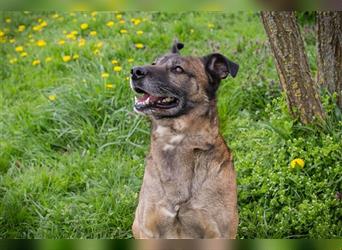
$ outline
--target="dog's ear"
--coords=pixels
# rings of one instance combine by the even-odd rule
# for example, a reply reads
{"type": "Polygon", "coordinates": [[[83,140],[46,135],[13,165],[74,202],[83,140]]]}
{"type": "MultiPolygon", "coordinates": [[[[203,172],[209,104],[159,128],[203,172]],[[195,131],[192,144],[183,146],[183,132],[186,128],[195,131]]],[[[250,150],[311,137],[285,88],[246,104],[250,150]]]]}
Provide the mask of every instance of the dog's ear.
{"type": "Polygon", "coordinates": [[[239,65],[231,61],[227,58],[221,54],[217,53],[213,53],[208,55],[203,58],[205,67],[206,70],[215,81],[220,81],[221,79],[225,79],[229,74],[233,77],[236,77],[239,67],[239,65]]]}
{"type": "Polygon", "coordinates": [[[177,41],[179,40],[175,39],[173,43],[171,51],[172,53],[176,53],[179,54],[179,52],[184,46],[184,44],[177,41]]]}

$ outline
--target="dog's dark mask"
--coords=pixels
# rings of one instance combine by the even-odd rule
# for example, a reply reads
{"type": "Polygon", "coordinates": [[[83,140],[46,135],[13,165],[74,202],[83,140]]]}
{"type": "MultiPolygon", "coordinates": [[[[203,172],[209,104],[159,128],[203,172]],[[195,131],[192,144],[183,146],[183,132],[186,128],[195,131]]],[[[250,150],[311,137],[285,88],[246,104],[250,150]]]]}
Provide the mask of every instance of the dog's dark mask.
{"type": "Polygon", "coordinates": [[[135,99],[135,103],[134,108],[137,112],[152,116],[157,119],[175,117],[185,114],[198,105],[209,103],[210,99],[215,98],[215,94],[221,80],[227,77],[229,74],[235,77],[238,70],[238,65],[232,62],[222,55],[217,53],[211,54],[202,58],[196,57],[183,57],[178,52],[185,46],[177,41],[173,45],[170,53],[158,58],[152,64],[139,67],[134,67],[131,71],[131,87],[138,95],[135,99]]]}

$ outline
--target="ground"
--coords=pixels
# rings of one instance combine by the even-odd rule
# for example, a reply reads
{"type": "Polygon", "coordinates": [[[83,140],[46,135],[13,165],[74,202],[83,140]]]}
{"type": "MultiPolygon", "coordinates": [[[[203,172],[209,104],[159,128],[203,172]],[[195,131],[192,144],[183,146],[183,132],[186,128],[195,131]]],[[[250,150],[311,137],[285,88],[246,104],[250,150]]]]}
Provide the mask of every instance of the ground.
{"type": "MultiPolygon", "coordinates": [[[[132,238],[131,226],[144,170],[144,159],[149,143],[149,121],[134,113],[132,107],[134,94],[130,90],[128,77],[132,66],[151,63],[155,57],[168,51],[174,37],[185,43],[182,54],[203,56],[217,50],[241,66],[238,76],[223,81],[217,94],[221,132],[234,153],[235,165],[238,172],[239,207],[240,221],[238,238],[341,238],[341,212],[342,132],[341,114],[334,104],[333,98],[322,91],[322,101],[328,116],[325,126],[303,126],[289,116],[281,91],[272,55],[258,14],[251,12],[220,13],[190,12],[177,14],[150,12],[68,12],[0,12],[0,89],[0,131],[0,238],[132,238]]],[[[312,70],[316,72],[314,28],[312,22],[306,22],[304,14],[299,16],[312,70]]]]}

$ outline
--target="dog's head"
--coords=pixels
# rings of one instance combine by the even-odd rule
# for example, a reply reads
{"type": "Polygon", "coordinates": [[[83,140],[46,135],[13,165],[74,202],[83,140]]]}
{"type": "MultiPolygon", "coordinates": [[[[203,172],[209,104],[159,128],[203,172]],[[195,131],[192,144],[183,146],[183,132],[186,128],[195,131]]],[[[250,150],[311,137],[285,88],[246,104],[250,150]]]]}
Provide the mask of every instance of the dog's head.
{"type": "Polygon", "coordinates": [[[214,99],[221,80],[226,78],[229,75],[235,77],[238,71],[239,66],[224,56],[218,53],[214,53],[203,57],[185,57],[180,55],[179,51],[185,46],[181,43],[175,41],[170,53],[158,58],[150,65],[135,67],[131,70],[131,87],[137,94],[134,107],[135,111],[151,116],[157,119],[176,117],[183,115],[190,111],[195,107],[202,104],[208,105],[210,100],[214,99]]]}

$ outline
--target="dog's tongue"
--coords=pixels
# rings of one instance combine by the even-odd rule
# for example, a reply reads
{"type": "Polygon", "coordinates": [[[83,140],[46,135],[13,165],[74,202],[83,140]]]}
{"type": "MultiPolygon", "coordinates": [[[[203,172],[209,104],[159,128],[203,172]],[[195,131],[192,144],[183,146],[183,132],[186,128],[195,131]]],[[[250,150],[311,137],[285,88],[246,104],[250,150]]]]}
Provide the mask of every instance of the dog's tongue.
{"type": "Polygon", "coordinates": [[[158,100],[160,97],[158,97],[152,96],[146,93],[144,94],[140,97],[138,99],[139,102],[143,102],[147,100],[148,98],[150,102],[154,102],[158,100]]]}

